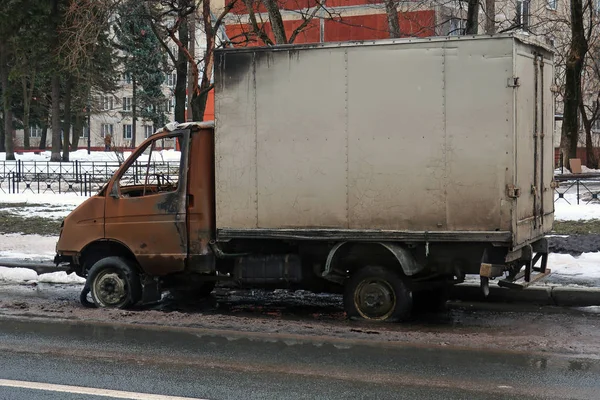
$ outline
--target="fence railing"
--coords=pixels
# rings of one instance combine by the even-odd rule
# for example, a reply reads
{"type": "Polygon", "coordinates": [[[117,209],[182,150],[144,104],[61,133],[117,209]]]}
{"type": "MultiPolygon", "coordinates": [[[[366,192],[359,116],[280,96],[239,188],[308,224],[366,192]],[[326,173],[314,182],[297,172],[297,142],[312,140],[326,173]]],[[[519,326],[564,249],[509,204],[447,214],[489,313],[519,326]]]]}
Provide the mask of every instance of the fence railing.
{"type": "MultiPolygon", "coordinates": [[[[19,161],[0,161],[0,193],[12,194],[17,193],[72,193],[84,196],[89,196],[98,191],[110,178],[120,166],[119,162],[77,161],[69,162],[19,161]]],[[[128,184],[144,183],[147,175],[154,178],[150,180],[155,182],[155,176],[160,175],[176,182],[179,172],[179,161],[153,161],[149,162],[136,162],[129,168],[121,179],[128,184]]]]}
{"type": "Polygon", "coordinates": [[[553,178],[559,183],[559,187],[555,189],[555,202],[562,200],[570,204],[572,202],[588,204],[600,200],[600,174],[592,173],[587,173],[585,174],[565,174],[557,175],[553,178]],[[570,201],[567,197],[567,195],[571,195],[576,198],[570,201]]]}

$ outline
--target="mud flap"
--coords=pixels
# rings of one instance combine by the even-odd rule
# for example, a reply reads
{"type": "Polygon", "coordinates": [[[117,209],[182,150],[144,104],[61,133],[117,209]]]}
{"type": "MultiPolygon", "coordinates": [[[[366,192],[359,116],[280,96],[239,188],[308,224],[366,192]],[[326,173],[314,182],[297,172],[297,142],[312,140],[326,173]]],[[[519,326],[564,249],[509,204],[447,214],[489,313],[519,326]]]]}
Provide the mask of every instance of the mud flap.
{"type": "Polygon", "coordinates": [[[141,304],[153,303],[161,300],[162,294],[162,290],[159,283],[157,279],[144,275],[142,282],[142,293],[141,304]]]}

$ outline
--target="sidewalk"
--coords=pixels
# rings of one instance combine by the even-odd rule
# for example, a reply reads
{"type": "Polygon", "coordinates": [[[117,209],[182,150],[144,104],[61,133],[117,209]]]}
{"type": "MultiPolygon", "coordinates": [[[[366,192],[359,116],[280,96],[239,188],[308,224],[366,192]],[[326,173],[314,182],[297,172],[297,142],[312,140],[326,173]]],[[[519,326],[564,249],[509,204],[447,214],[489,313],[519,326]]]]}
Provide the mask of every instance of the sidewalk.
{"type": "Polygon", "coordinates": [[[577,287],[558,285],[551,285],[531,286],[522,290],[517,290],[497,287],[495,283],[490,285],[490,292],[488,298],[484,297],[479,285],[472,283],[464,283],[453,287],[450,296],[451,300],[495,302],[521,303],[575,307],[600,306],[600,288],[594,287],[577,287]]]}

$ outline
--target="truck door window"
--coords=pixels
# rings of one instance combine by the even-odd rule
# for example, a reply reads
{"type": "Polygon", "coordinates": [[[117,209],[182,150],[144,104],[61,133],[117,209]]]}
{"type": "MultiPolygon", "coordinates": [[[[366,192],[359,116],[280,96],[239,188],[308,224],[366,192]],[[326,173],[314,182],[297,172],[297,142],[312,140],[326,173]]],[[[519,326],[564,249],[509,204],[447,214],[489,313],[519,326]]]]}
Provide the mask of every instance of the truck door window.
{"type": "MultiPolygon", "coordinates": [[[[181,161],[180,152],[170,150],[160,151],[158,147],[162,145],[163,140],[159,139],[149,142],[137,158],[127,169],[121,176],[119,180],[119,189],[121,197],[137,197],[176,191],[178,187],[181,167],[180,164],[181,161]]],[[[164,142],[174,142],[174,138],[164,139],[164,142]]]]}

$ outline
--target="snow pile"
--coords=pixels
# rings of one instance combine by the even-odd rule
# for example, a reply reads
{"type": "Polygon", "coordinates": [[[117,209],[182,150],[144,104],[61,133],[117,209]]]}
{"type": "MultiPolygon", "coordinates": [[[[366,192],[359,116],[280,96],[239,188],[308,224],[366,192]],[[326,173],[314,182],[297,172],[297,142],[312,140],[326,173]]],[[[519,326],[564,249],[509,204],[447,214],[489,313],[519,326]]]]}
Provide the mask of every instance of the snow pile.
{"type": "Polygon", "coordinates": [[[64,272],[56,272],[39,275],[33,270],[22,268],[12,268],[0,267],[0,281],[15,283],[42,283],[65,284],[84,284],[85,280],[74,273],[68,274],[64,272]]]}
{"type": "Polygon", "coordinates": [[[549,255],[548,266],[552,270],[552,275],[556,275],[572,277],[577,277],[600,281],[600,253],[584,253],[576,257],[566,254],[557,254],[553,253],[549,255]]]}

